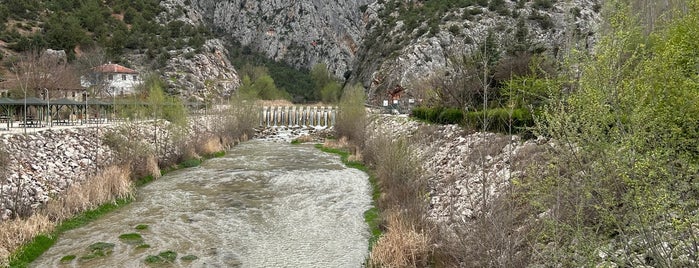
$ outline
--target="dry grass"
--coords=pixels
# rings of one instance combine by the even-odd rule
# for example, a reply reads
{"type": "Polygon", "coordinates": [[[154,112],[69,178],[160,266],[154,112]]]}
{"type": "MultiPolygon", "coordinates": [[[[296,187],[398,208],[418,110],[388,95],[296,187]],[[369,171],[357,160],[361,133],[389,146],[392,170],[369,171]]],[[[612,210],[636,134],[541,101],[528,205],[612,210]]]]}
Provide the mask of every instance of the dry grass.
{"type": "Polygon", "coordinates": [[[431,250],[429,232],[419,229],[405,220],[403,215],[397,212],[386,212],[387,230],[379,239],[372,249],[370,256],[370,265],[374,267],[426,267],[427,265],[431,250]]]}
{"type": "Polygon", "coordinates": [[[32,240],[37,234],[50,232],[54,227],[54,223],[52,223],[46,215],[36,214],[25,219],[17,219],[1,222],[0,223],[0,267],[6,267],[10,252],[12,252],[24,244],[32,240]]]}
{"type": "Polygon", "coordinates": [[[160,171],[158,160],[155,155],[149,153],[148,155],[139,156],[133,160],[129,161],[128,166],[129,164],[134,178],[141,178],[149,176],[153,176],[154,178],[158,178],[161,176],[160,171]]]}
{"type": "Polygon", "coordinates": [[[219,138],[215,136],[211,135],[198,140],[196,147],[196,152],[197,152],[201,155],[210,155],[224,150],[225,149],[219,138]]]}
{"type": "Polygon", "coordinates": [[[351,146],[347,137],[342,137],[338,140],[334,140],[328,139],[324,142],[323,146],[329,148],[337,149],[348,148],[351,146]]]}
{"type": "Polygon", "coordinates": [[[51,232],[57,223],[84,211],[94,209],[103,204],[113,202],[118,199],[131,197],[133,193],[132,188],[129,169],[125,166],[109,166],[96,176],[80,184],[74,184],[58,198],[49,200],[45,207],[30,217],[26,218],[0,222],[0,267],[6,267],[9,254],[41,233],[51,232]]]}
{"type": "Polygon", "coordinates": [[[60,221],[71,217],[80,212],[96,208],[102,204],[114,202],[118,199],[123,198],[131,197],[133,193],[130,177],[130,172],[128,167],[120,166],[109,166],[103,170],[100,174],[89,180],[79,184],[74,184],[64,192],[60,198],[50,200],[45,207],[40,213],[48,216],[51,220],[60,221]]]}

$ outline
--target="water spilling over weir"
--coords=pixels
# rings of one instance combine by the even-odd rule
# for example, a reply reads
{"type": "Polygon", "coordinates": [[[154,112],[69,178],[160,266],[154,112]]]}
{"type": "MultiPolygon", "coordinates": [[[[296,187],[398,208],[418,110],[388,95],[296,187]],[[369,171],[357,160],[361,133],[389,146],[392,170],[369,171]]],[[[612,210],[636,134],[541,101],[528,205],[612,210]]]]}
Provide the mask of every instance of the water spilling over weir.
{"type": "Polygon", "coordinates": [[[173,172],[140,189],[134,202],[86,226],[65,233],[52,248],[41,256],[32,266],[41,267],[147,267],[146,258],[169,250],[178,253],[172,266],[179,267],[361,267],[367,253],[369,232],[363,220],[363,212],[370,208],[371,198],[367,175],[357,170],[346,168],[336,156],[321,152],[309,145],[293,145],[252,140],[235,147],[224,157],[206,161],[202,166],[173,172]],[[100,242],[115,244],[107,256],[88,259],[90,245],[100,242]],[[139,233],[144,241],[135,243],[119,239],[120,234],[139,233]],[[75,254],[75,259],[62,264],[60,258],[75,254]],[[186,255],[193,255],[197,258],[192,261],[180,259],[186,255]],[[135,230],[136,225],[148,225],[145,230],[135,230]],[[138,247],[147,244],[148,248],[138,247]]]}
{"type": "Polygon", "coordinates": [[[297,106],[280,106],[278,107],[262,107],[260,114],[260,125],[267,127],[275,127],[280,126],[291,127],[298,126],[321,127],[329,127],[334,126],[338,110],[337,107],[297,106]]]}

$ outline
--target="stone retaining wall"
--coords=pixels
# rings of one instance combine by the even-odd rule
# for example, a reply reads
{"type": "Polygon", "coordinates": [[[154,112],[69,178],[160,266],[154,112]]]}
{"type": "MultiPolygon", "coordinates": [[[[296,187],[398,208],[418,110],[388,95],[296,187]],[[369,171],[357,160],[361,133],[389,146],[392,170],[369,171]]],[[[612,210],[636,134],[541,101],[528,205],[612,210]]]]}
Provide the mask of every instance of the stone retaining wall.
{"type": "Polygon", "coordinates": [[[46,130],[28,134],[7,134],[0,136],[0,145],[7,154],[5,176],[0,176],[0,221],[8,219],[16,212],[20,214],[29,213],[52,197],[61,193],[73,183],[83,181],[95,174],[102,168],[114,163],[114,151],[105,144],[104,138],[107,133],[113,133],[121,128],[130,127],[143,145],[151,147],[150,150],[156,153],[155,140],[157,132],[158,143],[156,157],[164,158],[183,153],[176,151],[183,147],[174,145],[176,135],[186,135],[185,139],[191,140],[202,137],[204,133],[212,133],[213,127],[210,120],[195,120],[184,133],[171,133],[168,122],[162,121],[155,122],[125,123],[118,125],[107,125],[98,127],[61,129],[62,130],[46,130]]]}

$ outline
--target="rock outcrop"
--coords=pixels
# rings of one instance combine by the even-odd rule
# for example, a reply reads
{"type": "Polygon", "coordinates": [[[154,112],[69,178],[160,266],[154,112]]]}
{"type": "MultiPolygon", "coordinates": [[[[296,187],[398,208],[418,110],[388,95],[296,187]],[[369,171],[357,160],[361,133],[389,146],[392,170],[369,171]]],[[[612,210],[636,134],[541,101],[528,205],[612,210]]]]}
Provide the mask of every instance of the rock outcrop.
{"type": "Polygon", "coordinates": [[[230,36],[241,44],[261,53],[274,60],[286,62],[298,68],[310,68],[317,63],[326,63],[330,71],[341,78],[351,67],[365,31],[365,22],[362,16],[361,7],[371,3],[371,0],[341,0],[335,1],[301,0],[294,1],[278,0],[266,1],[232,0],[217,1],[211,0],[191,0],[191,6],[216,28],[230,36]]]}
{"type": "Polygon", "coordinates": [[[453,8],[444,13],[435,25],[428,25],[428,21],[420,21],[417,27],[410,29],[396,12],[385,11],[387,4],[374,3],[370,5],[365,16],[371,20],[367,23],[371,28],[365,44],[360,51],[354,66],[352,81],[361,83],[370,90],[370,100],[378,101],[375,95],[383,95],[385,90],[392,89],[398,85],[410,91],[422,80],[438,72],[448,73],[453,70],[454,58],[469,57],[475,53],[484,42],[488,34],[492,32],[498,53],[505,54],[506,48],[518,45],[530,51],[544,52],[553,57],[560,58],[559,51],[563,52],[570,48],[575,48],[581,51],[591,50],[596,38],[597,29],[601,20],[599,14],[600,0],[578,0],[574,1],[551,1],[551,6],[536,5],[537,1],[528,1],[521,5],[517,3],[522,1],[505,1],[496,8],[474,4],[466,8],[453,8]],[[380,14],[389,13],[390,20],[380,14]]]}
{"type": "MultiPolygon", "coordinates": [[[[228,50],[224,41],[209,35],[195,37],[191,36],[186,38],[204,38],[203,43],[200,47],[191,47],[189,43],[178,46],[170,47],[165,54],[168,57],[155,59],[155,64],[139,51],[127,54],[129,61],[143,70],[151,69],[153,64],[160,71],[167,86],[167,91],[173,95],[177,95],[186,100],[195,101],[210,101],[216,99],[225,99],[236,91],[240,83],[236,69],[230,61],[228,50]]],[[[157,16],[159,23],[166,25],[174,21],[181,21],[186,25],[194,27],[195,29],[208,27],[199,11],[187,7],[184,0],[164,0],[159,3],[166,10],[157,16]]]]}
{"type": "Polygon", "coordinates": [[[220,39],[211,39],[206,41],[201,52],[197,53],[194,48],[186,48],[180,51],[174,51],[168,52],[173,56],[167,62],[166,66],[162,69],[163,73],[173,90],[184,98],[202,100],[206,100],[219,97],[226,97],[232,95],[240,84],[240,80],[236,72],[228,58],[228,51],[220,39]]]}

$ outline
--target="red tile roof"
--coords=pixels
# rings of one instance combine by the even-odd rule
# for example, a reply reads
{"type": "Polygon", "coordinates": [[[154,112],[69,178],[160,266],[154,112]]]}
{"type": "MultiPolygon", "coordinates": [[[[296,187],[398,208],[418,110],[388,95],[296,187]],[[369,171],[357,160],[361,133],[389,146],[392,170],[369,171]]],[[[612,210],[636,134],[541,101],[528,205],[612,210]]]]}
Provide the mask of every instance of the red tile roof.
{"type": "Polygon", "coordinates": [[[115,64],[109,63],[111,64],[106,64],[99,66],[98,66],[93,69],[97,72],[106,73],[111,73],[132,74],[138,74],[138,72],[132,69],[116,64],[115,64]]]}

